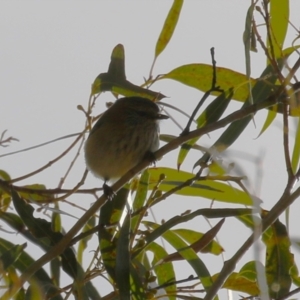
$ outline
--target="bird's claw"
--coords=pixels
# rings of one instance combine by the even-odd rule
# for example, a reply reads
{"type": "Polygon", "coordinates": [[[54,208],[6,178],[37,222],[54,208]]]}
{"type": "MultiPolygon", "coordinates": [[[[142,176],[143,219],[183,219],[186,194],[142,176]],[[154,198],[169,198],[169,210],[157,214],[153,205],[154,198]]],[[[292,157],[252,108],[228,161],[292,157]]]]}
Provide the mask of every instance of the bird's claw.
{"type": "Polygon", "coordinates": [[[104,194],[107,198],[107,200],[111,201],[114,197],[116,194],[110,186],[105,183],[103,185],[103,190],[104,194]]]}

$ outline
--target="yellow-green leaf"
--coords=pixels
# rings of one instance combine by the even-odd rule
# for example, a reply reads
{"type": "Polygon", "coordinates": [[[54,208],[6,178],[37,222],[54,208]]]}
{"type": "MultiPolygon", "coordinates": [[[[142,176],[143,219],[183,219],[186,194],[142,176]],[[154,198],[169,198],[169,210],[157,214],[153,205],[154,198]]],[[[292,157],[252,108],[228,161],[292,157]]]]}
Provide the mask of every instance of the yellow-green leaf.
{"type": "MultiPolygon", "coordinates": [[[[132,212],[135,212],[145,205],[145,202],[147,198],[149,174],[147,169],[145,170],[144,170],[139,180],[135,197],[132,206],[132,212]]],[[[144,216],[142,212],[132,216],[131,223],[131,232],[135,234],[138,227],[143,216],[144,216]]]]}
{"type": "MultiPolygon", "coordinates": [[[[211,153],[215,153],[222,152],[234,143],[248,125],[253,116],[249,115],[232,123],[224,131],[221,135],[218,140],[214,143],[210,150],[210,153],[206,153],[195,163],[194,167],[208,162],[211,157],[211,153]]],[[[258,103],[264,101],[272,92],[276,81],[278,77],[272,66],[268,65],[262,73],[260,77],[261,79],[254,85],[252,90],[253,102],[258,103]]],[[[280,69],[283,67],[284,59],[278,59],[278,65],[280,69]]],[[[250,105],[249,100],[247,100],[242,106],[242,108],[246,107],[250,105]]]]}
{"type": "Polygon", "coordinates": [[[268,112],[268,114],[263,126],[258,136],[258,137],[263,134],[272,123],[276,117],[277,114],[276,109],[275,110],[273,106],[272,108],[274,109],[270,109],[268,112]]]}
{"type": "MultiPolygon", "coordinates": [[[[222,287],[223,288],[237,291],[246,293],[254,296],[258,295],[260,291],[259,290],[257,286],[256,282],[253,282],[239,275],[239,273],[234,272],[230,274],[230,275],[225,282],[222,287]]],[[[220,274],[214,274],[212,278],[214,282],[220,274]]]]}
{"type": "Polygon", "coordinates": [[[292,159],[292,163],[291,161],[293,173],[295,174],[297,170],[299,164],[300,152],[300,118],[298,118],[297,122],[298,122],[296,130],[294,146],[293,150],[292,159]]]}
{"type": "MultiPolygon", "coordinates": [[[[187,243],[182,240],[178,235],[169,230],[162,235],[162,236],[165,240],[169,242],[191,266],[199,277],[201,281],[201,282],[206,290],[212,285],[212,280],[209,272],[204,263],[195,252],[192,248],[187,248],[187,243]],[[185,249],[181,251],[180,249],[185,249]]],[[[145,224],[145,225],[154,229],[158,228],[160,225],[154,223],[149,221],[142,222],[145,224]]]]}
{"type": "MultiPolygon", "coordinates": [[[[246,75],[249,81],[251,74],[251,58],[250,51],[252,50],[251,47],[253,38],[252,31],[252,25],[253,11],[255,7],[255,3],[252,3],[248,10],[246,18],[244,34],[243,33],[243,37],[245,52],[245,57],[246,71],[246,75]]],[[[249,92],[249,100],[252,105],[253,101],[251,93],[252,87],[251,82],[250,80],[248,84],[249,92]]],[[[255,36],[254,39],[255,41],[255,36]]]]}
{"type": "MultiPolygon", "coordinates": [[[[229,203],[241,204],[246,205],[253,205],[253,202],[250,195],[239,189],[233,187],[228,184],[219,181],[209,180],[198,180],[191,186],[185,187],[177,191],[176,190],[176,194],[189,196],[200,197],[206,198],[210,200],[219,201],[229,203]]],[[[195,176],[195,175],[191,173],[169,168],[149,168],[150,179],[149,182],[149,189],[153,188],[160,178],[160,174],[164,174],[165,178],[160,185],[160,189],[164,191],[170,191],[171,189],[179,186],[188,180],[195,176]]]]}
{"type": "Polygon", "coordinates": [[[116,260],[117,243],[119,235],[118,227],[114,226],[104,226],[107,225],[114,224],[118,224],[123,214],[124,209],[128,198],[129,190],[129,186],[127,183],[123,188],[118,191],[116,195],[112,201],[108,201],[100,208],[98,239],[99,237],[99,245],[103,263],[109,275],[115,280],[116,276],[115,272],[116,260]]]}
{"type": "MultiPolygon", "coordinates": [[[[212,80],[213,69],[211,65],[205,64],[196,64],[196,63],[181,66],[160,77],[159,80],[164,79],[170,79],[178,81],[184,84],[205,92],[211,88],[212,80]]],[[[246,75],[240,73],[226,68],[218,67],[216,68],[217,82],[217,86],[220,86],[221,89],[226,91],[233,87],[235,88],[233,97],[232,98],[239,101],[244,102],[247,97],[249,92],[247,82],[248,84],[248,80],[246,75]]],[[[256,79],[250,79],[252,87],[256,83],[256,79]]],[[[214,92],[213,95],[218,95],[221,93],[214,92]]]]}
{"type": "Polygon", "coordinates": [[[126,79],[125,64],[125,56],[124,49],[123,45],[119,44],[113,49],[111,56],[111,61],[107,72],[99,74],[94,81],[92,85],[91,91],[91,95],[98,94],[102,92],[108,91],[125,96],[139,96],[153,100],[154,98],[159,100],[165,97],[163,94],[149,90],[133,84],[126,79]]]}
{"type": "Polygon", "coordinates": [[[177,24],[180,14],[183,3],[183,0],[174,0],[173,4],[170,10],[166,19],[163,27],[157,42],[155,50],[155,58],[160,55],[160,54],[165,48],[169,42],[172,36],[177,24]]]}
{"type": "Polygon", "coordinates": [[[271,298],[276,299],[282,297],[287,294],[290,290],[291,285],[292,281],[290,271],[294,263],[294,259],[293,255],[290,251],[290,245],[291,245],[287,231],[285,226],[278,220],[269,227],[272,233],[271,237],[267,238],[264,234],[263,237],[263,241],[266,246],[266,273],[267,281],[271,298]]]}
{"type": "MultiPolygon", "coordinates": [[[[88,241],[92,238],[92,234],[81,239],[78,245],[77,258],[78,262],[81,264],[82,264],[84,251],[87,247],[88,241]]],[[[96,221],[94,215],[93,217],[89,219],[89,220],[85,225],[82,231],[82,233],[83,233],[91,229],[95,226],[96,221]]]]}
{"type": "Polygon", "coordinates": [[[261,264],[261,262],[249,261],[251,262],[246,263],[240,270],[239,274],[240,276],[245,278],[253,282],[256,282],[257,280],[256,264],[258,263],[261,264]]]}
{"type": "MultiPolygon", "coordinates": [[[[187,229],[174,229],[176,230],[171,230],[185,240],[190,244],[192,244],[198,240],[202,239],[201,238],[204,234],[193,230],[187,229]]],[[[213,240],[206,246],[202,249],[201,248],[200,252],[205,253],[210,253],[216,255],[217,255],[221,254],[224,250],[220,245],[220,244],[213,240]]]]}
{"type": "MultiPolygon", "coordinates": [[[[166,263],[162,265],[158,265],[156,266],[156,264],[169,254],[163,249],[165,248],[154,242],[150,243],[145,250],[150,251],[153,253],[153,257],[152,266],[155,266],[153,269],[157,277],[158,284],[161,285],[166,283],[172,281],[176,282],[176,273],[175,273],[173,264],[170,262],[166,263]]],[[[165,287],[166,291],[173,293],[176,291],[176,285],[174,282],[174,285],[169,285],[165,287]]],[[[171,297],[170,299],[175,299],[175,297],[171,297]]]]}
{"type": "Polygon", "coordinates": [[[7,181],[11,180],[11,178],[9,174],[5,171],[0,169],[0,178],[5,181],[7,181]]]}
{"type": "Polygon", "coordinates": [[[282,56],[282,49],[286,35],[289,19],[289,0],[270,0],[270,22],[271,44],[268,38],[267,40],[267,46],[269,50],[272,43],[275,56],[276,59],[282,56]]]}
{"type": "MultiPolygon", "coordinates": [[[[209,124],[216,122],[222,116],[226,109],[233,95],[233,89],[231,89],[222,93],[215,99],[210,103],[197,119],[197,128],[201,128],[209,124]]],[[[191,140],[190,140],[182,145],[179,152],[177,162],[178,169],[179,169],[184,160],[189,152],[189,151],[193,146],[200,138],[200,136],[191,140]]]]}
{"type": "Polygon", "coordinates": [[[54,195],[48,194],[46,195],[41,192],[44,190],[46,190],[46,186],[42,184],[33,184],[24,186],[26,188],[33,191],[24,192],[20,192],[20,196],[28,200],[38,202],[42,202],[46,200],[49,201],[52,199],[54,199],[54,195]],[[36,192],[34,191],[37,190],[36,192]]]}

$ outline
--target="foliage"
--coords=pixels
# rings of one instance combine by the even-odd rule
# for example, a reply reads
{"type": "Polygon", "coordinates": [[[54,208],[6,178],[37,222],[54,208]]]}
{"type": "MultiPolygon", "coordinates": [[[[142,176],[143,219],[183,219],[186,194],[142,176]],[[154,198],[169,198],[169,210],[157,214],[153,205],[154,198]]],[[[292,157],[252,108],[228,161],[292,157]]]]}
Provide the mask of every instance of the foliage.
{"type": "MultiPolygon", "coordinates": [[[[96,194],[100,189],[80,190],[85,174],[80,183],[71,190],[49,189],[43,184],[20,186],[4,171],[0,171],[0,218],[29,242],[39,247],[46,253],[37,260],[26,251],[26,244],[19,245],[0,238],[0,256],[2,277],[7,287],[2,299],[63,299],[63,294],[73,294],[76,299],[158,299],[164,295],[165,299],[214,299],[221,288],[233,290],[252,296],[262,297],[265,290],[264,299],[286,299],[294,293],[292,287],[300,285],[297,267],[290,249],[291,242],[287,228],[278,218],[300,196],[300,188],[292,189],[300,175],[299,162],[299,115],[299,85],[294,80],[294,76],[300,65],[299,58],[293,66],[288,66],[286,59],[297,50],[296,45],[283,49],[289,18],[289,0],[275,0],[251,3],[246,17],[244,36],[246,75],[218,65],[215,61],[214,49],[211,49],[212,64],[194,63],[178,67],[157,77],[152,74],[157,58],[167,46],[175,30],[183,4],[183,0],[174,0],[156,44],[154,58],[149,77],[141,87],[130,82],[126,79],[124,47],[120,44],[113,49],[108,71],[100,74],[93,82],[88,107],[84,110],[87,117],[86,127],[70,146],[81,149],[85,134],[93,124],[92,111],[95,102],[102,92],[109,91],[116,95],[137,95],[158,101],[166,96],[151,89],[157,81],[169,79],[199,90],[204,93],[182,134],[177,137],[170,135],[161,137],[167,144],[155,153],[158,158],[179,147],[177,168],[153,167],[146,168],[148,161],[142,162],[112,186],[117,193],[113,200],[107,202],[103,194],[66,234],[62,221],[59,200],[67,199],[76,193],[96,194]],[[270,211],[265,211],[259,199],[247,190],[244,176],[233,176],[218,159],[222,152],[238,140],[257,111],[267,109],[268,114],[260,134],[267,131],[277,114],[281,115],[285,128],[282,133],[284,142],[283,146],[288,179],[284,192],[270,211]],[[205,256],[198,253],[222,254],[224,248],[214,239],[228,217],[236,218],[253,232],[248,239],[224,265],[217,274],[212,274],[205,262],[205,256]],[[202,209],[187,212],[158,224],[145,219],[149,210],[162,201],[171,201],[175,194],[187,197],[200,197],[222,203],[229,207],[202,209]],[[235,270],[236,264],[258,238],[266,245],[264,264],[257,260],[247,262],[239,271],[235,270]],[[251,78],[251,51],[264,50],[267,63],[258,79],[251,78]],[[188,229],[182,224],[197,218],[221,218],[219,222],[206,232],[188,229]],[[180,170],[191,149],[200,149],[204,155],[194,160],[194,166],[200,168],[196,174],[180,170]],[[88,270],[83,269],[83,261],[88,243],[94,234],[98,235],[98,247],[88,270]],[[203,135],[221,128],[229,125],[208,150],[196,144],[203,135]],[[33,203],[46,203],[53,208],[51,222],[34,216],[33,203]],[[179,260],[191,266],[195,275],[182,280],[176,271],[175,264],[179,260]],[[289,118],[295,119],[298,125],[295,142],[291,159],[289,145],[289,118]],[[106,295],[91,281],[96,277],[106,278],[112,289],[111,293],[106,295]],[[240,109],[224,117],[225,110],[234,100],[243,103],[240,109]],[[67,273],[73,282],[67,287],[60,287],[60,273],[67,273]],[[265,41],[261,38],[261,28],[255,24],[258,17],[264,19],[265,41]],[[160,243],[160,239],[169,243],[175,250],[170,254],[160,243]],[[198,113],[208,96],[216,97],[209,105],[198,113]],[[197,282],[188,288],[182,288],[181,283],[197,282]],[[197,129],[190,130],[192,119],[196,119],[197,129]],[[10,205],[15,207],[16,213],[7,212],[10,205]],[[50,273],[43,267],[50,261],[50,273]],[[200,284],[204,289],[199,291],[195,287],[200,284]],[[133,173],[137,174],[142,171],[141,175],[131,178],[133,173]],[[131,204],[130,211],[126,205],[129,199],[131,204]],[[288,70],[287,75],[283,75],[283,70],[288,70]],[[73,249],[78,243],[78,250],[73,249]]],[[[4,139],[2,134],[0,145],[10,142],[13,138],[4,139]]],[[[68,154],[68,149],[62,155],[68,154]]]]}

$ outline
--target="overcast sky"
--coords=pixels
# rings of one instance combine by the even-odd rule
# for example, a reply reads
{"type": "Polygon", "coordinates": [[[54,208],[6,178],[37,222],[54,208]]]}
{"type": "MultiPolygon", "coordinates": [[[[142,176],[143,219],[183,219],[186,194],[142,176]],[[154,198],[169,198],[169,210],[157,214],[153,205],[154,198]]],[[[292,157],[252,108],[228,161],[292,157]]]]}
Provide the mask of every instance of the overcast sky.
{"type": "MultiPolygon", "coordinates": [[[[92,82],[99,73],[106,72],[109,63],[112,49],[119,43],[123,44],[125,49],[127,78],[134,84],[141,84],[148,75],[154,55],[155,44],[172,1],[1,1],[0,6],[0,76],[1,88],[0,133],[7,129],[7,135],[17,138],[20,142],[13,142],[9,148],[0,149],[0,154],[21,149],[72,133],[78,132],[84,127],[85,115],[76,108],[79,104],[86,108],[92,82]]],[[[217,65],[245,73],[244,51],[242,39],[246,14],[250,1],[230,0],[229,1],[185,1],[176,31],[169,45],[158,59],[154,71],[154,75],[165,73],[181,65],[191,63],[211,63],[210,48],[215,47],[217,65]]],[[[230,148],[236,155],[229,158],[228,162],[234,162],[249,178],[250,185],[263,200],[265,209],[270,209],[281,194],[286,182],[286,177],[281,142],[281,117],[277,118],[271,129],[260,138],[256,139],[266,116],[266,112],[261,112],[255,117],[256,127],[252,123],[237,143],[230,148]],[[263,180],[259,182],[255,180],[258,168],[263,172],[263,180]],[[263,160],[259,166],[254,163],[253,157],[259,157],[263,160]]],[[[70,144],[70,139],[38,149],[0,159],[0,168],[5,170],[14,178],[30,172],[40,167],[57,156],[70,144]]],[[[168,96],[165,101],[181,108],[190,114],[202,94],[198,91],[166,79],[155,84],[152,88],[168,96]]],[[[225,255],[228,259],[251,233],[238,221],[230,220],[224,225],[224,231],[230,233],[221,237],[220,241],[225,250],[225,255]],[[233,225],[235,233],[234,240],[230,235],[233,225]]],[[[56,187],[60,179],[65,173],[70,162],[76,153],[75,149],[71,155],[43,172],[17,184],[44,183],[50,188],[56,187]]],[[[188,210],[203,207],[209,207],[211,201],[200,199],[183,200],[179,197],[170,210],[170,203],[159,205],[154,211],[157,222],[188,210]],[[166,207],[170,211],[170,215],[166,215],[166,207]]],[[[85,167],[82,154],[65,184],[65,188],[71,188],[80,179],[85,167]]],[[[266,60],[260,48],[258,54],[252,54],[252,77],[258,77],[264,68],[266,60]]],[[[105,93],[99,98],[93,115],[101,113],[105,108],[105,102],[115,100],[110,93],[105,93]]],[[[174,151],[156,165],[176,168],[177,151],[174,151]]],[[[161,133],[178,135],[181,130],[169,121],[163,121],[161,133]]],[[[206,254],[211,274],[217,272],[222,264],[221,259],[206,254]]],[[[296,16],[300,10],[300,1],[293,0],[291,10],[291,19],[296,27],[300,27],[299,20],[296,16]]],[[[78,205],[87,207],[95,200],[89,196],[69,199],[78,205]]],[[[209,229],[207,222],[198,220],[189,225],[204,232],[209,229]]],[[[89,174],[85,187],[94,187],[102,183],[89,174]]],[[[209,146],[220,133],[219,131],[203,139],[203,146],[209,146]]],[[[195,157],[190,157],[181,169],[191,172],[195,157]]],[[[297,34],[291,27],[286,47],[297,34]]],[[[188,120],[174,113],[183,127],[188,120]]],[[[291,213],[291,223],[296,225],[298,215],[291,213]]],[[[234,102],[228,111],[240,108],[240,103],[234,102]]],[[[81,210],[74,209],[74,214],[80,217],[81,210]]],[[[69,218],[67,227],[73,223],[75,219],[69,218]]],[[[194,272],[189,268],[186,272],[187,276],[194,272]]],[[[252,259],[252,254],[248,253],[247,260],[252,259]]],[[[299,211],[299,205],[295,204],[294,209],[299,211]]],[[[244,264],[240,263],[237,270],[244,264]]]]}

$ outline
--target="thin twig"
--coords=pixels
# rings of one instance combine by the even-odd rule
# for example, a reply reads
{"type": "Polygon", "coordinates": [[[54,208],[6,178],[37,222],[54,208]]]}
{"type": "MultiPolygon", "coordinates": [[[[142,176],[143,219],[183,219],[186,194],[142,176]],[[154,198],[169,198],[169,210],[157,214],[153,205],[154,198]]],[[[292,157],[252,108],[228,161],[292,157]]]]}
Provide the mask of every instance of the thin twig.
{"type": "MultiPolygon", "coordinates": [[[[65,235],[63,239],[46,253],[32,264],[21,276],[18,282],[13,285],[10,291],[8,291],[2,296],[2,300],[8,300],[22,287],[24,283],[30,279],[33,274],[45,264],[62,253],[69,244],[72,239],[85,224],[99,209],[106,202],[106,198],[103,194],[90,208],[65,235]]],[[[191,139],[221,128],[239,119],[244,118],[257,111],[276,104],[278,98],[286,88],[282,85],[276,92],[263,101],[249,106],[234,112],[220,120],[214,123],[195,130],[183,136],[180,136],[158,150],[154,153],[156,157],[161,157],[171,151],[178,148],[181,144],[191,139]]],[[[253,243],[252,235],[245,243],[232,259],[231,266],[227,267],[227,262],[216,281],[208,292],[206,296],[205,300],[212,299],[229,275],[234,269],[236,263],[244,253],[253,243]]],[[[263,222],[264,230],[271,225],[282,212],[288,206],[300,195],[300,188],[291,195],[287,197],[282,197],[269,213],[263,222]]],[[[146,158],[141,162],[129,171],[112,186],[113,191],[117,191],[134,176],[149,165],[152,162],[146,158]]],[[[292,72],[297,70],[296,65],[300,64],[300,57],[286,79],[293,76],[292,72]]]]}
{"type": "Polygon", "coordinates": [[[50,167],[56,162],[66,155],[77,143],[82,137],[85,134],[86,130],[85,128],[84,131],[79,134],[78,136],[70,146],[62,153],[54,159],[49,162],[43,166],[36,170],[32,172],[27,174],[11,180],[10,183],[12,183],[26,179],[41,172],[42,171],[50,167]]]}
{"type": "Polygon", "coordinates": [[[213,47],[209,50],[211,51],[212,65],[213,69],[212,84],[210,89],[206,92],[204,94],[200,101],[194,110],[185,128],[181,134],[182,135],[186,135],[188,132],[189,134],[191,124],[193,121],[197,113],[205,101],[210,95],[213,91],[221,92],[224,90],[221,90],[219,86],[216,86],[217,78],[216,67],[216,63],[214,55],[214,49],[213,47]]]}
{"type": "MultiPolygon", "coordinates": [[[[12,189],[13,189],[18,192],[26,193],[31,194],[45,195],[49,195],[64,194],[72,192],[78,194],[90,194],[94,195],[98,192],[104,190],[101,188],[81,189],[76,189],[74,192],[74,188],[70,189],[63,189],[59,188],[51,189],[36,189],[32,188],[13,185],[8,182],[3,180],[0,177],[0,187],[4,189],[8,192],[12,189]]],[[[55,198],[54,201],[56,201],[55,198]]]]}
{"type": "Polygon", "coordinates": [[[4,135],[6,134],[7,130],[5,130],[1,133],[0,140],[0,146],[2,147],[6,147],[9,145],[5,145],[12,142],[13,141],[19,141],[19,140],[11,136],[7,138],[4,139],[4,135]]]}

